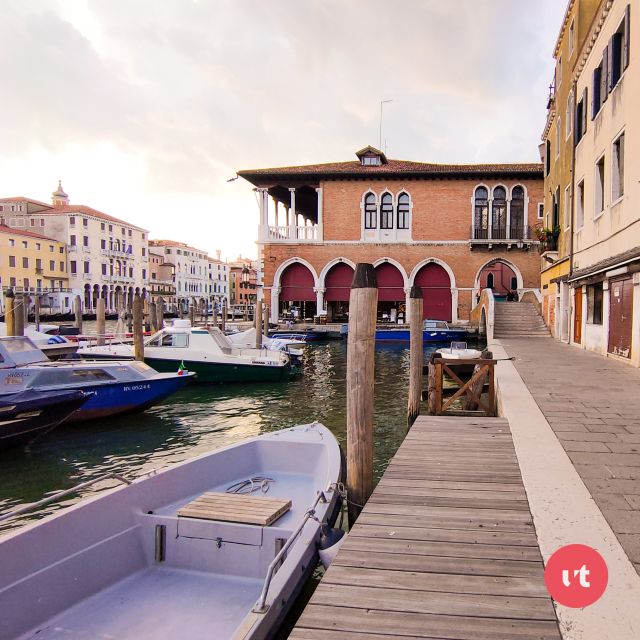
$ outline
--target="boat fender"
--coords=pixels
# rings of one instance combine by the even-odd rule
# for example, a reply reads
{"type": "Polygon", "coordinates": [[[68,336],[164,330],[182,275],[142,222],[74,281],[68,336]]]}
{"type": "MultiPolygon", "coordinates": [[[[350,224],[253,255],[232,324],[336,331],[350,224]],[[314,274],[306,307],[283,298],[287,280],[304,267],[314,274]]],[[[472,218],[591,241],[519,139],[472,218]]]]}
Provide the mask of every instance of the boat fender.
{"type": "Polygon", "coordinates": [[[325,569],[327,569],[337,554],[343,542],[345,534],[344,530],[336,528],[323,528],[318,547],[320,559],[325,569]]]}

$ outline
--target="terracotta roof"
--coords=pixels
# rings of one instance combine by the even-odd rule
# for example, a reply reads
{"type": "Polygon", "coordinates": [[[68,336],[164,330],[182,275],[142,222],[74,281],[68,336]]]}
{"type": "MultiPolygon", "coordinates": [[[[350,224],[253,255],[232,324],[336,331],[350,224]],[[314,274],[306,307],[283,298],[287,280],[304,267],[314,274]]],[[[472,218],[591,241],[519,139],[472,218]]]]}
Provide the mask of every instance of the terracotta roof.
{"type": "Polygon", "coordinates": [[[237,171],[238,175],[253,183],[256,180],[275,177],[309,177],[329,179],[385,177],[470,177],[488,175],[506,175],[529,176],[535,178],[543,178],[543,165],[539,163],[489,164],[438,164],[389,159],[387,164],[363,166],[360,162],[356,161],[248,170],[237,171]]]}
{"type": "Polygon", "coordinates": [[[36,200],[32,198],[27,198],[23,196],[15,196],[17,197],[0,198],[0,203],[11,202],[33,203],[37,205],[46,207],[50,209],[53,208],[51,204],[49,204],[36,200]]]}
{"type": "Polygon", "coordinates": [[[46,211],[38,212],[46,215],[65,214],[83,214],[119,224],[128,226],[141,231],[147,232],[148,230],[144,229],[133,224],[104,213],[100,211],[84,205],[65,205],[63,206],[56,206],[46,211]]]}
{"type": "Polygon", "coordinates": [[[64,244],[59,240],[24,229],[9,227],[4,225],[0,225],[0,233],[4,233],[13,235],[26,236],[45,240],[49,241],[58,242],[64,244]]]}

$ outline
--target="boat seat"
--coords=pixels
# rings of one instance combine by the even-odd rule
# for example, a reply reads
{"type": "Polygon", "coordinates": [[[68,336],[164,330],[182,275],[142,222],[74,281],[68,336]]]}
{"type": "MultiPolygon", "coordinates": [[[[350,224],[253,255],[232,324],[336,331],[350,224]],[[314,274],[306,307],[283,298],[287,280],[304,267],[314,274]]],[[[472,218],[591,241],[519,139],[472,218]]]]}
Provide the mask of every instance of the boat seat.
{"type": "Polygon", "coordinates": [[[181,508],[177,512],[178,517],[220,521],[265,526],[269,526],[290,510],[292,504],[291,500],[242,494],[213,492],[209,491],[204,493],[181,508]]]}

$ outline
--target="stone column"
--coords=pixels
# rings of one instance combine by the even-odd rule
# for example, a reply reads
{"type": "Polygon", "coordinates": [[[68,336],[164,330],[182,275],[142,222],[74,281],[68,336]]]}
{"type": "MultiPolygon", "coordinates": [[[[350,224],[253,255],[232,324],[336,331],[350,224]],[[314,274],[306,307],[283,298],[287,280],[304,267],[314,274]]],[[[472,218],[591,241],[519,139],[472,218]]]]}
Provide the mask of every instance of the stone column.
{"type": "Polygon", "coordinates": [[[273,198],[274,208],[274,223],[277,229],[279,226],[279,201],[275,198],[273,198]]]}
{"type": "Polygon", "coordinates": [[[271,296],[270,311],[271,323],[276,324],[278,323],[279,296],[280,289],[281,288],[273,286],[271,289],[271,296]]]}
{"type": "Polygon", "coordinates": [[[317,222],[317,231],[316,240],[323,241],[323,189],[320,187],[316,189],[318,199],[317,208],[317,212],[318,217],[317,222]]]}
{"type": "Polygon", "coordinates": [[[314,288],[316,295],[316,302],[317,308],[316,315],[320,315],[320,312],[324,310],[324,295],[326,290],[323,288],[314,288]]]}
{"type": "Polygon", "coordinates": [[[492,206],[493,200],[490,196],[487,201],[488,203],[488,239],[492,239],[493,212],[492,206]]]}
{"type": "Polygon", "coordinates": [[[511,219],[511,198],[507,198],[506,203],[507,210],[506,215],[506,233],[505,237],[508,239],[512,238],[511,237],[510,225],[511,219]]]}
{"type": "Polygon", "coordinates": [[[258,188],[257,190],[260,211],[259,232],[258,236],[259,240],[266,241],[268,238],[268,197],[267,190],[263,188],[258,188]]]}
{"type": "Polygon", "coordinates": [[[291,201],[290,210],[289,235],[289,240],[297,240],[297,224],[296,201],[296,188],[289,188],[291,201]]]}

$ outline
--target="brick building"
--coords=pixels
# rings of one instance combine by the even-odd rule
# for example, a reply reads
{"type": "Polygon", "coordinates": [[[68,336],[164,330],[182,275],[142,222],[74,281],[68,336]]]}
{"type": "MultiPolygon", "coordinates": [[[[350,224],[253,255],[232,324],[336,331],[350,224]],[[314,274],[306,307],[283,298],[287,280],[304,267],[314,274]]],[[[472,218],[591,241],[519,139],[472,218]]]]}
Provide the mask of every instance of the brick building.
{"type": "Polygon", "coordinates": [[[540,262],[533,227],[540,224],[539,213],[543,199],[543,172],[541,164],[443,165],[387,159],[383,152],[368,146],[356,153],[356,161],[314,165],[241,171],[237,174],[252,183],[257,191],[260,210],[258,240],[261,268],[258,283],[266,303],[270,304],[272,322],[295,307],[307,318],[326,311],[329,321],[347,317],[349,289],[355,263],[372,262],[377,269],[379,292],[379,320],[403,320],[407,296],[413,284],[423,288],[425,317],[465,323],[481,288],[491,286],[499,296],[514,288],[521,292],[539,287],[540,262]]]}

